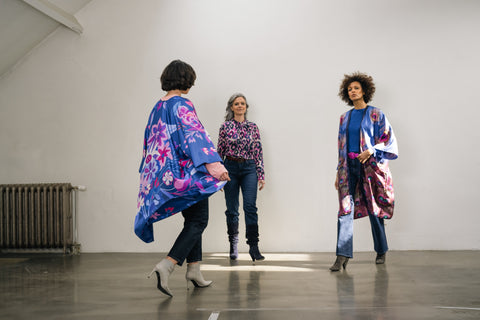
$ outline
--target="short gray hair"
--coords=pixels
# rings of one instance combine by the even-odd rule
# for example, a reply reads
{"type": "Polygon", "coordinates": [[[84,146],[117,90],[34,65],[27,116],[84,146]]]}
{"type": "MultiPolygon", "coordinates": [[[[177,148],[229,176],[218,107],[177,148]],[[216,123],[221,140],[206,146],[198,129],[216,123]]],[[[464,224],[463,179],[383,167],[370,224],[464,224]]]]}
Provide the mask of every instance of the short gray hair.
{"type": "MultiPolygon", "coordinates": [[[[227,121],[231,120],[234,118],[234,114],[232,110],[231,109],[232,106],[234,101],[238,98],[241,97],[245,100],[246,104],[247,112],[249,107],[246,97],[241,93],[234,93],[229,99],[227,103],[225,119],[227,121]]],[[[246,113],[245,115],[245,120],[246,118],[246,113]]]]}

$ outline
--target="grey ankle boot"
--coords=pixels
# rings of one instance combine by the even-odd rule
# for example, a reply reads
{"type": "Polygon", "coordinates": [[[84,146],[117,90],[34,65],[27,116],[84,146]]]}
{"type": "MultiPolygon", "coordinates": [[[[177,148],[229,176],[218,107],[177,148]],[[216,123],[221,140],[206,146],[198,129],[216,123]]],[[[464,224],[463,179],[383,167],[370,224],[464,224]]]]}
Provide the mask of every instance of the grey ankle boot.
{"type": "Polygon", "coordinates": [[[375,262],[377,264],[384,264],[386,259],[386,253],[382,254],[377,254],[375,262]]]}
{"type": "Polygon", "coordinates": [[[331,271],[338,271],[341,269],[342,265],[345,270],[348,263],[349,259],[350,258],[343,256],[337,256],[335,263],[330,268],[331,271]]]}
{"type": "Polygon", "coordinates": [[[187,264],[186,281],[187,279],[187,290],[188,288],[188,281],[191,281],[194,285],[196,287],[209,287],[212,282],[213,281],[208,281],[203,278],[203,276],[200,271],[200,263],[189,263],[191,264],[187,264]]]}
{"type": "Polygon", "coordinates": [[[149,277],[155,272],[157,277],[157,288],[162,292],[167,295],[171,297],[173,297],[173,295],[170,290],[168,286],[168,281],[169,277],[174,270],[175,266],[175,264],[169,260],[167,259],[163,259],[156,265],[150,274],[149,277]]]}

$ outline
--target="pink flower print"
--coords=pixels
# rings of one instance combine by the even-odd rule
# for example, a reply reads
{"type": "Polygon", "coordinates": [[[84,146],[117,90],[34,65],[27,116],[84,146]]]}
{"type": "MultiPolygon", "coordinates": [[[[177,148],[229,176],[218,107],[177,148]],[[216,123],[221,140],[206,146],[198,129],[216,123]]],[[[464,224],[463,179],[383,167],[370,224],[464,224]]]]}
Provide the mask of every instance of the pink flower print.
{"type": "Polygon", "coordinates": [[[146,164],[150,163],[150,162],[152,159],[152,155],[150,154],[146,157],[145,162],[146,164]]]}
{"type": "Polygon", "coordinates": [[[209,176],[209,177],[206,178],[206,182],[210,182],[214,180],[213,178],[209,176]]]}
{"type": "Polygon", "coordinates": [[[150,219],[157,220],[161,215],[160,213],[157,212],[153,213],[150,217],[150,219]]]}
{"type": "Polygon", "coordinates": [[[371,115],[371,120],[374,122],[378,121],[378,114],[375,112],[374,111],[371,115]]]}
{"type": "Polygon", "coordinates": [[[174,187],[179,191],[183,191],[188,187],[191,180],[191,178],[187,179],[174,179],[174,187]]]}
{"type": "Polygon", "coordinates": [[[209,155],[209,151],[207,147],[205,147],[202,149],[205,154],[208,155],[209,155]]]}
{"type": "Polygon", "coordinates": [[[153,125],[151,129],[151,133],[147,141],[148,144],[151,144],[155,142],[158,144],[162,144],[162,141],[165,141],[167,138],[166,130],[166,126],[160,119],[157,125],[153,125]]]}
{"type": "Polygon", "coordinates": [[[185,167],[188,163],[188,160],[181,160],[180,159],[179,164],[181,167],[185,167]]]}
{"type": "Polygon", "coordinates": [[[157,187],[159,186],[159,182],[158,177],[155,179],[154,186],[157,187]]]}
{"type": "Polygon", "coordinates": [[[149,178],[148,180],[145,174],[142,174],[140,178],[140,191],[141,195],[142,193],[146,195],[147,194],[148,194],[151,188],[149,178]]]}
{"type": "Polygon", "coordinates": [[[178,113],[179,117],[182,119],[182,123],[192,128],[201,132],[205,132],[203,127],[199,121],[197,116],[195,112],[190,110],[186,107],[183,106],[179,108],[178,113]]]}
{"type": "Polygon", "coordinates": [[[162,181],[163,179],[164,184],[168,186],[172,183],[173,179],[173,175],[171,171],[166,171],[164,175],[162,181]]]}
{"type": "Polygon", "coordinates": [[[174,211],[174,207],[167,207],[169,208],[165,208],[165,212],[168,213],[170,213],[174,211]]]}
{"type": "Polygon", "coordinates": [[[155,161],[151,161],[144,167],[144,171],[145,177],[147,180],[149,184],[150,184],[153,178],[153,177],[158,170],[158,167],[155,161]]]}
{"type": "Polygon", "coordinates": [[[165,164],[167,158],[172,159],[173,159],[171,152],[171,150],[169,146],[169,142],[166,142],[166,144],[162,145],[159,146],[157,150],[156,159],[159,163],[162,168],[165,164]]]}

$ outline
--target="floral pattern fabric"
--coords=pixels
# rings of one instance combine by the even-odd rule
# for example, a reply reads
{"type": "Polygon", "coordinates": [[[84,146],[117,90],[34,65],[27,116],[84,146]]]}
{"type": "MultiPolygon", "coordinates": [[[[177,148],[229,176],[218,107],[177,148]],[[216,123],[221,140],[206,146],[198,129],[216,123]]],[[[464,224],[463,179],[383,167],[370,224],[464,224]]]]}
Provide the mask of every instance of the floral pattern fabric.
{"type": "Polygon", "coordinates": [[[384,113],[377,107],[367,106],[366,113],[361,123],[360,136],[360,142],[361,152],[368,149],[374,150],[374,153],[363,166],[363,185],[358,184],[353,199],[349,193],[347,157],[347,130],[348,120],[351,114],[351,110],[345,113],[340,117],[340,121],[338,139],[338,163],[337,170],[338,180],[339,210],[338,215],[346,215],[354,211],[354,218],[360,218],[372,214],[381,218],[385,218],[390,219],[393,215],[394,203],[394,193],[392,176],[388,166],[388,161],[398,158],[398,149],[397,142],[392,128],[384,113]],[[365,196],[362,196],[362,191],[365,196]],[[352,202],[354,206],[352,209],[352,202]]]}
{"type": "Polygon", "coordinates": [[[227,156],[246,159],[255,161],[258,180],[264,180],[265,178],[263,158],[263,153],[259,130],[256,124],[247,120],[240,122],[233,120],[225,121],[221,126],[219,132],[219,138],[217,148],[220,155],[223,159],[227,156]]]}
{"type": "Polygon", "coordinates": [[[143,155],[139,171],[140,175],[140,185],[137,206],[137,213],[134,225],[135,232],[138,237],[147,243],[153,241],[153,223],[171,216],[208,197],[222,188],[226,182],[221,182],[209,174],[204,164],[221,161],[212,141],[198,118],[193,104],[187,99],[177,96],[165,101],[160,100],[152,110],[145,131],[143,155]]]}

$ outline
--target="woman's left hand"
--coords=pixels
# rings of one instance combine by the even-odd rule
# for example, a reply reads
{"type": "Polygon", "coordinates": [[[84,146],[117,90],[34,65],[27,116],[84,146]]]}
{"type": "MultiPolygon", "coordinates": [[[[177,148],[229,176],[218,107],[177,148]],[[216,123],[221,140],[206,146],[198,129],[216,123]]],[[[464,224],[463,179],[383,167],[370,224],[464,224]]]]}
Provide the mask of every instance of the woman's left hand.
{"type": "Polygon", "coordinates": [[[370,158],[373,153],[373,151],[369,149],[366,150],[362,152],[362,153],[358,155],[357,159],[363,164],[370,158]]]}
{"type": "Polygon", "coordinates": [[[258,180],[259,190],[262,190],[264,188],[265,184],[265,180],[258,180]]]}

